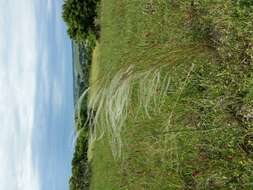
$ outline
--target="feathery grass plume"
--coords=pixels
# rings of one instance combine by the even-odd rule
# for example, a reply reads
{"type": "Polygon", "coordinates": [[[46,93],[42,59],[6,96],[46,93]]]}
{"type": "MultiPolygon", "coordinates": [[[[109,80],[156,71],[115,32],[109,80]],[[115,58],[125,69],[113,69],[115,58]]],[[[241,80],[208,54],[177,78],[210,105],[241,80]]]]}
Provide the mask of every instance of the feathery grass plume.
{"type": "Polygon", "coordinates": [[[78,119],[82,118],[81,117],[81,111],[83,102],[85,99],[90,89],[88,87],[82,94],[78,100],[77,103],[77,107],[76,108],[77,110],[76,111],[78,119]]]}
{"type": "Polygon", "coordinates": [[[152,112],[157,112],[163,104],[169,87],[170,80],[168,76],[162,77],[162,73],[163,67],[151,67],[147,70],[136,72],[134,65],[130,65],[128,68],[119,70],[111,80],[107,80],[97,81],[96,87],[93,97],[89,98],[88,106],[89,110],[88,117],[91,128],[90,139],[90,147],[97,140],[103,137],[105,133],[109,139],[114,158],[119,158],[121,155],[121,151],[123,143],[121,137],[121,132],[129,113],[129,106],[132,100],[132,94],[136,86],[138,93],[138,102],[133,112],[137,112],[140,110],[144,110],[145,114],[148,118],[152,118],[152,112]]]}
{"type": "Polygon", "coordinates": [[[120,153],[122,144],[121,139],[121,130],[127,117],[128,110],[128,106],[131,90],[131,75],[132,69],[130,66],[126,71],[122,70],[118,72],[110,82],[100,83],[98,88],[96,89],[95,96],[91,97],[88,104],[89,110],[89,116],[90,124],[92,128],[90,136],[90,144],[93,144],[95,140],[100,138],[104,135],[105,131],[110,139],[110,142],[112,149],[113,154],[116,158],[120,153]],[[94,113],[93,118],[91,118],[92,113],[94,113]]]}
{"type": "Polygon", "coordinates": [[[76,111],[75,109],[76,116],[75,120],[76,124],[76,130],[73,134],[73,138],[72,143],[75,144],[79,136],[83,131],[83,130],[88,128],[86,128],[87,124],[87,120],[88,122],[87,118],[83,122],[83,116],[81,115],[82,111],[82,106],[88,93],[90,89],[91,88],[87,88],[81,95],[77,101],[76,108],[75,107],[76,111]]]}
{"type": "Polygon", "coordinates": [[[167,73],[164,77],[162,73],[163,68],[155,68],[143,73],[140,73],[138,77],[139,79],[138,83],[139,91],[139,107],[143,109],[146,116],[150,119],[152,118],[150,114],[151,110],[157,113],[161,112],[162,105],[164,105],[165,99],[166,96],[169,88],[170,83],[170,79],[167,73]]]}

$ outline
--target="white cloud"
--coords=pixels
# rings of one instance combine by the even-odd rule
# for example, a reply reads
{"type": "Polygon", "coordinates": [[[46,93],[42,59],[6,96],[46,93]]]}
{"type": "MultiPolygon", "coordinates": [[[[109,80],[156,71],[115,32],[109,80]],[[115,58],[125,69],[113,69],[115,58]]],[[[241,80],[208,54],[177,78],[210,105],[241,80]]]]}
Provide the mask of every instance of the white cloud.
{"type": "Polygon", "coordinates": [[[34,0],[10,0],[6,1],[1,1],[0,6],[0,79],[0,162],[1,166],[0,175],[0,190],[40,190],[40,184],[38,170],[33,163],[32,154],[32,133],[34,126],[34,112],[36,108],[35,101],[36,77],[36,72],[38,61],[38,55],[36,42],[37,38],[36,24],[34,0]]]}
{"type": "Polygon", "coordinates": [[[52,11],[52,0],[47,0],[47,10],[50,15],[52,11]]]}

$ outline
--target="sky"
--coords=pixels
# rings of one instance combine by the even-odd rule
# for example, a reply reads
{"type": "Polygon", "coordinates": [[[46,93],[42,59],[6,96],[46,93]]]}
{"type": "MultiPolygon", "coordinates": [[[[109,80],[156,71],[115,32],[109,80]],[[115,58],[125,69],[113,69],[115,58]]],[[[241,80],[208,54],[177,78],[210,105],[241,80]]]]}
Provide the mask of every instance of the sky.
{"type": "Polygon", "coordinates": [[[74,114],[73,95],[72,56],[71,43],[66,33],[66,28],[61,18],[61,6],[64,0],[0,0],[0,167],[0,190],[68,190],[68,180],[71,173],[71,161],[73,153],[74,114]]]}

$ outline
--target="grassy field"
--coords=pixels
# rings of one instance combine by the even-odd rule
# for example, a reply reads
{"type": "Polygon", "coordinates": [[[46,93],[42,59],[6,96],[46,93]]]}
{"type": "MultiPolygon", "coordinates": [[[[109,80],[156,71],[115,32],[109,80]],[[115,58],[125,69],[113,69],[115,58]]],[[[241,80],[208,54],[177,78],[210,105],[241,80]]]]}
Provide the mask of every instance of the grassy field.
{"type": "Polygon", "coordinates": [[[91,190],[149,190],[204,189],[225,190],[240,189],[249,190],[253,189],[253,83],[252,68],[253,58],[252,11],[240,4],[234,4],[230,1],[196,1],[196,5],[186,0],[180,2],[165,0],[102,0],[100,10],[101,37],[96,47],[93,59],[90,83],[89,107],[95,115],[93,119],[93,126],[90,138],[89,156],[91,161],[91,190]]]}

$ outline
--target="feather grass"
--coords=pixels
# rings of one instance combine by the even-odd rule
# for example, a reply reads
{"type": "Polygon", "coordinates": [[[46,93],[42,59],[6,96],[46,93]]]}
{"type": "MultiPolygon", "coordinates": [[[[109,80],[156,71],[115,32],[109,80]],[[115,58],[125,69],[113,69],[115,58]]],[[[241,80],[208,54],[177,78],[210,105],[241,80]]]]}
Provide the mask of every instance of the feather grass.
{"type": "Polygon", "coordinates": [[[156,112],[161,109],[166,97],[170,82],[170,78],[166,75],[162,78],[163,67],[151,67],[146,71],[136,71],[134,65],[130,65],[128,68],[119,70],[111,80],[104,80],[96,84],[96,91],[93,95],[95,96],[89,98],[88,109],[89,107],[88,116],[89,124],[92,128],[90,136],[90,147],[97,140],[103,137],[106,132],[111,146],[112,153],[115,159],[120,158],[122,151],[123,142],[122,139],[122,130],[125,124],[130,111],[129,110],[130,103],[131,105],[133,92],[137,87],[138,95],[138,102],[133,111],[144,110],[145,116],[152,119],[152,112],[156,112]]]}

